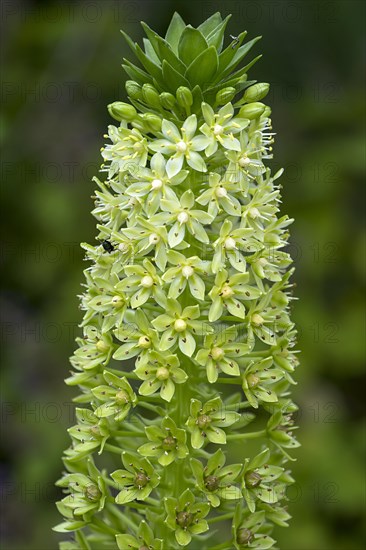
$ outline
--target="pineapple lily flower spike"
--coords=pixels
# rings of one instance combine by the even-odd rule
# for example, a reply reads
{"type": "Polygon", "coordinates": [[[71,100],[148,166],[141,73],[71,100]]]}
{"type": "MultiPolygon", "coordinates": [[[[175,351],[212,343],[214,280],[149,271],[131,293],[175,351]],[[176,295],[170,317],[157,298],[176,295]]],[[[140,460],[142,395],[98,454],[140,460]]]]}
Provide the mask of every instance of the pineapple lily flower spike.
{"type": "Polygon", "coordinates": [[[282,170],[273,175],[265,160],[272,158],[273,135],[269,107],[262,103],[270,85],[247,80],[247,72],[259,57],[240,65],[258,38],[244,44],[245,31],[224,46],[224,33],[228,20],[216,13],[195,29],[175,13],[164,39],[142,22],[146,35],[143,49],[123,33],[139,64],[124,60],[128,103],[118,101],[108,106],[110,114],[118,123],[109,127],[106,146],[102,149],[104,181],[98,181],[93,214],[98,221],[98,246],[83,245],[91,265],[85,271],[86,284],[81,299],[83,336],[77,339],[78,348],[71,359],[73,369],[66,383],[78,387],[76,424],[69,429],[72,443],[64,455],[65,472],[58,484],[66,493],[57,506],[64,519],[54,530],[66,534],[60,550],[101,550],[106,549],[173,550],[183,547],[206,550],[265,549],[274,546],[273,526],[287,526],[286,489],[293,481],[287,466],[297,445],[292,416],[297,409],[288,392],[297,362],[295,347],[296,331],[290,317],[292,267],[290,255],[285,251],[291,219],[279,215],[280,189],[276,181],[282,170]]]}

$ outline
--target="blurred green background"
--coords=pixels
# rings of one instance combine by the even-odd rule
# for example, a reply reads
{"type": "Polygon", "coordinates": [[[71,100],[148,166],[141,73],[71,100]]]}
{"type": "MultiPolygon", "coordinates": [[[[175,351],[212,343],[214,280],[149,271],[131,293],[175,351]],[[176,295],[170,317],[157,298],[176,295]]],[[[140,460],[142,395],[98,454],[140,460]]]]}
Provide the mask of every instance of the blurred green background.
{"type": "Polygon", "coordinates": [[[272,83],[268,103],[272,106],[274,127],[278,134],[272,166],[283,166],[283,212],[297,219],[292,228],[291,251],[296,262],[297,297],[293,313],[298,326],[302,362],[297,374],[296,399],[300,406],[299,415],[301,448],[292,467],[297,481],[290,493],[291,526],[277,533],[281,550],[357,550],[363,548],[362,520],[365,509],[363,391],[365,387],[363,294],[365,233],[362,228],[364,159],[363,62],[364,3],[360,1],[295,0],[241,1],[125,1],[41,2],[2,0],[3,49],[1,138],[4,145],[2,160],[2,308],[2,446],[1,459],[2,505],[1,544],[5,550],[47,550],[57,548],[57,537],[50,529],[59,519],[53,503],[59,496],[53,485],[62,470],[61,453],[68,444],[66,428],[72,424],[72,390],[63,384],[81,317],[77,298],[83,278],[83,255],[78,242],[95,240],[95,223],[90,214],[94,184],[90,179],[98,172],[103,135],[110,121],[105,105],[124,96],[124,74],[121,68],[122,57],[130,55],[118,29],[123,28],[137,40],[143,37],[139,23],[141,19],[163,34],[175,9],[194,26],[216,11],[234,14],[228,31],[234,35],[246,29],[249,37],[264,35],[252,53],[265,55],[251,70],[251,78],[272,83]]]}

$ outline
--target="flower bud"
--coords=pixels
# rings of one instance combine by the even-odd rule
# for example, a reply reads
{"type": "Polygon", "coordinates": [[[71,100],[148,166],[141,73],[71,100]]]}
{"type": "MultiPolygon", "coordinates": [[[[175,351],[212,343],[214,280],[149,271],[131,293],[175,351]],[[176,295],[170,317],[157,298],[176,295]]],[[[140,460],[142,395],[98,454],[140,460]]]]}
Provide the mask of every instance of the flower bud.
{"type": "Polygon", "coordinates": [[[159,96],[161,104],[162,105],[164,109],[168,109],[169,110],[173,108],[176,104],[176,99],[173,94],[172,94],[168,92],[163,92],[159,96]]]}
{"type": "Polygon", "coordinates": [[[120,121],[124,120],[128,121],[132,121],[136,117],[137,113],[136,109],[132,105],[122,102],[118,101],[108,105],[108,112],[115,120],[120,121]]]}
{"type": "Polygon", "coordinates": [[[144,487],[148,484],[149,480],[149,479],[144,472],[138,472],[135,477],[134,483],[135,487],[140,488],[144,487]]]}
{"type": "Polygon", "coordinates": [[[169,434],[162,442],[162,448],[167,451],[172,450],[173,450],[176,448],[177,444],[176,438],[170,435],[169,434]]]}
{"type": "Polygon", "coordinates": [[[243,528],[238,530],[236,539],[238,544],[242,545],[251,543],[253,539],[253,534],[249,529],[243,528]]]}
{"type": "Polygon", "coordinates": [[[162,121],[160,117],[159,116],[152,113],[146,113],[142,115],[142,120],[144,121],[145,125],[149,131],[154,132],[160,131],[162,125],[162,121]]]}
{"type": "Polygon", "coordinates": [[[262,115],[266,107],[263,103],[257,102],[253,102],[242,107],[239,112],[239,117],[244,118],[251,120],[258,118],[262,115]]]}
{"type": "Polygon", "coordinates": [[[96,346],[98,350],[98,351],[103,353],[108,351],[110,347],[108,343],[107,344],[103,339],[97,341],[96,346]]]}
{"type": "Polygon", "coordinates": [[[262,478],[258,472],[254,471],[250,471],[246,473],[245,478],[245,482],[247,486],[253,488],[259,486],[262,480],[262,478]]]}
{"type": "Polygon", "coordinates": [[[237,92],[236,92],[235,88],[231,87],[227,87],[217,92],[216,97],[216,101],[217,105],[223,105],[229,102],[233,99],[237,92]]]}
{"type": "Polygon", "coordinates": [[[102,495],[102,494],[97,486],[93,484],[86,486],[85,493],[85,495],[86,499],[92,502],[95,502],[99,500],[102,495]]]}
{"type": "Polygon", "coordinates": [[[161,106],[160,101],[159,94],[155,87],[154,87],[150,84],[147,83],[143,85],[142,90],[142,101],[150,107],[156,108],[160,108],[161,106]]]}
{"type": "Polygon", "coordinates": [[[141,87],[137,82],[131,80],[127,80],[129,81],[126,81],[125,88],[127,93],[130,98],[135,100],[139,100],[142,98],[142,94],[141,87]]]}
{"type": "Polygon", "coordinates": [[[206,489],[210,492],[212,492],[218,489],[220,485],[220,480],[217,476],[209,475],[204,478],[204,482],[206,489]]]}
{"type": "Polygon", "coordinates": [[[177,513],[176,519],[176,523],[183,529],[185,529],[190,526],[193,522],[194,517],[191,513],[184,511],[182,511],[177,513]]]}
{"type": "Polygon", "coordinates": [[[193,97],[191,92],[188,87],[181,86],[177,89],[176,94],[176,96],[178,104],[183,107],[190,107],[193,103],[193,97]]]}
{"type": "Polygon", "coordinates": [[[250,103],[259,101],[265,97],[268,93],[270,85],[267,83],[259,83],[250,87],[246,90],[244,94],[243,99],[245,102],[250,103]]]}

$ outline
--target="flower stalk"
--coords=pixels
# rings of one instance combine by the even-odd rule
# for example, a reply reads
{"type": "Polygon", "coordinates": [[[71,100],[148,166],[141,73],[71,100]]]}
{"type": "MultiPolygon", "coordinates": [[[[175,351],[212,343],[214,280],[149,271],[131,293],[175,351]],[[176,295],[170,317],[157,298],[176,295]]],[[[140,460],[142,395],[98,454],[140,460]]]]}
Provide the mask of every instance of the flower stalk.
{"type": "Polygon", "coordinates": [[[267,161],[272,157],[273,135],[269,107],[262,103],[270,85],[248,80],[247,73],[258,58],[241,63],[258,39],[243,44],[245,31],[225,45],[225,29],[229,20],[216,12],[196,29],[186,24],[176,12],[163,39],[142,22],[146,35],[143,49],[122,32],[140,65],[124,59],[128,102],[117,101],[107,107],[117,125],[110,125],[102,152],[104,181],[97,179],[93,214],[98,222],[98,245],[82,244],[90,264],[85,271],[85,286],[81,299],[83,337],[77,338],[77,349],[71,359],[73,370],[66,383],[78,387],[76,425],[69,429],[71,443],[64,456],[65,473],[57,483],[66,495],[57,505],[64,519],[54,530],[66,534],[61,550],[139,549],[168,550],[183,548],[221,549],[270,548],[276,543],[272,535],[274,525],[287,525],[286,490],[293,480],[286,466],[296,446],[292,414],[297,410],[288,393],[298,361],[295,346],[296,331],[290,317],[292,261],[286,250],[291,219],[279,214],[280,188],[276,182],[282,171],[273,175],[267,161]],[[254,454],[246,450],[246,440],[253,440],[258,447],[254,454]],[[214,527],[222,523],[219,540],[214,527]]]}

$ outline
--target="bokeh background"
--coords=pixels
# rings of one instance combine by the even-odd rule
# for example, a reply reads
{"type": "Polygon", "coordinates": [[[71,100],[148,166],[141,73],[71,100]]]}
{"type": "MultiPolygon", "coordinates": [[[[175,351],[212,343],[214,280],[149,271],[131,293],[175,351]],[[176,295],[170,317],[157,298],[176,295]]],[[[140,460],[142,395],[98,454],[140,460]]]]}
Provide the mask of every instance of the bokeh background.
{"type": "Polygon", "coordinates": [[[81,317],[77,299],[85,265],[79,241],[95,241],[95,223],[90,214],[94,185],[90,178],[98,172],[103,135],[110,121],[105,105],[124,96],[122,58],[130,54],[118,30],[122,28],[139,40],[143,35],[138,21],[142,19],[162,34],[176,9],[186,21],[196,26],[215,11],[234,14],[229,29],[234,36],[246,28],[249,37],[264,35],[252,53],[265,55],[251,70],[251,78],[272,83],[267,102],[273,107],[273,125],[278,134],[272,166],[283,166],[283,212],[297,219],[292,228],[291,250],[296,263],[297,302],[293,314],[298,325],[302,362],[297,374],[296,399],[300,406],[299,416],[301,449],[293,469],[297,482],[289,496],[293,519],[288,529],[277,532],[281,550],[357,550],[363,548],[362,521],[365,509],[364,444],[364,322],[362,285],[365,267],[364,251],[365,233],[362,228],[364,159],[363,62],[364,2],[355,0],[175,1],[166,0],[42,2],[2,0],[1,15],[3,49],[1,137],[4,147],[1,163],[3,244],[1,257],[3,278],[1,298],[2,322],[2,443],[1,460],[2,504],[1,545],[6,550],[56,550],[57,538],[50,527],[59,521],[54,502],[59,496],[54,484],[62,469],[61,452],[68,444],[66,428],[72,424],[72,390],[63,384],[81,317]]]}

